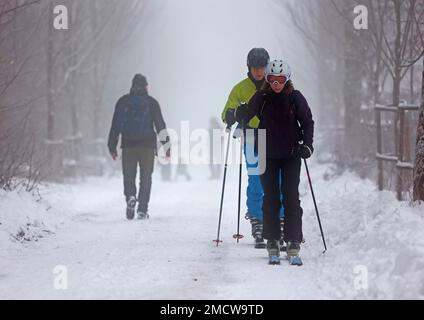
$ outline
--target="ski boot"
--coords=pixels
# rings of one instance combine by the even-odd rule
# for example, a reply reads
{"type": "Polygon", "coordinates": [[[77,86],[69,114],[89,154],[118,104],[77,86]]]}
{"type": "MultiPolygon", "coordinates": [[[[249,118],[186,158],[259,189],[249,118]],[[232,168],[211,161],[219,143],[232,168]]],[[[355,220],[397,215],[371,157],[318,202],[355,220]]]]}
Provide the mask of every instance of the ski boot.
{"type": "Polygon", "coordinates": [[[288,241],[287,244],[287,257],[290,265],[293,265],[302,266],[303,264],[302,260],[299,255],[300,249],[300,243],[298,242],[292,241],[288,241]]]}
{"type": "Polygon", "coordinates": [[[279,265],[280,263],[280,244],[278,240],[268,240],[267,243],[267,248],[269,256],[269,264],[272,265],[279,265]]]}
{"type": "Polygon", "coordinates": [[[135,207],[137,202],[135,197],[133,196],[132,196],[127,199],[127,201],[126,216],[128,220],[133,220],[135,215],[135,207]]]}
{"type": "Polygon", "coordinates": [[[252,218],[250,221],[251,221],[252,229],[252,236],[254,237],[255,243],[255,248],[258,249],[262,249],[266,248],[266,245],[263,238],[263,226],[262,222],[257,219],[252,218]]]}
{"type": "Polygon", "coordinates": [[[280,240],[280,250],[281,252],[285,252],[287,251],[287,247],[283,238],[283,236],[280,240]]]}
{"type": "Polygon", "coordinates": [[[282,252],[286,252],[287,248],[285,244],[284,237],[284,220],[281,220],[280,226],[281,230],[280,248],[281,253],[282,252]]]}

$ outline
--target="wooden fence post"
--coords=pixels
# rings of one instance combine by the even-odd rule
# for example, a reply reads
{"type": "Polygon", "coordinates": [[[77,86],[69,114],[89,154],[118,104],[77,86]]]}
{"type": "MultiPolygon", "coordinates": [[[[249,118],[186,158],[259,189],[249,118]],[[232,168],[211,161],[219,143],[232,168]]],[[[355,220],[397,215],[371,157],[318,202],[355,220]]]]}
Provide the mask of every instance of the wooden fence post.
{"type": "Polygon", "coordinates": [[[403,164],[404,158],[404,136],[403,134],[405,126],[405,113],[403,109],[399,107],[398,108],[399,127],[398,134],[397,141],[396,141],[398,145],[397,150],[397,155],[396,155],[398,159],[397,168],[397,184],[396,188],[397,192],[397,198],[400,202],[402,200],[403,182],[403,169],[401,165],[402,162],[403,164]]]}
{"type": "Polygon", "coordinates": [[[378,187],[381,192],[383,189],[383,162],[381,158],[378,156],[382,155],[382,138],[381,117],[381,113],[379,109],[375,109],[376,132],[377,134],[377,148],[378,176],[378,187]]]}

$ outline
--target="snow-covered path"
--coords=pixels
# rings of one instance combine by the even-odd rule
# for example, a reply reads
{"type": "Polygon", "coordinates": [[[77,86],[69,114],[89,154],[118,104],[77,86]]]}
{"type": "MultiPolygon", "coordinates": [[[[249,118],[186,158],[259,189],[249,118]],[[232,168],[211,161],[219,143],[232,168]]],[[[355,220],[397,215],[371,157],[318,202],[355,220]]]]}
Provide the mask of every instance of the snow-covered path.
{"type": "MultiPolygon", "coordinates": [[[[324,165],[312,164],[311,168],[329,251],[322,256],[323,247],[306,179],[303,172],[300,188],[304,210],[304,233],[307,241],[302,250],[305,266],[293,268],[284,263],[280,266],[267,266],[266,250],[253,250],[249,224],[243,219],[241,226],[245,238],[238,245],[231,237],[236,230],[237,168],[230,168],[221,235],[225,242],[218,248],[211,242],[216,236],[221,181],[212,182],[207,179],[207,172],[196,168],[193,182],[165,183],[155,176],[151,205],[151,219],[147,221],[128,221],[124,220],[121,177],[89,179],[81,184],[47,189],[44,196],[53,208],[43,219],[54,221],[56,234],[44,238],[37,242],[18,243],[9,241],[7,245],[2,237],[0,268],[0,298],[61,299],[77,298],[82,299],[281,299],[411,298],[424,299],[424,228],[423,207],[410,208],[395,201],[392,193],[377,193],[372,182],[360,179],[349,173],[331,177],[331,169],[324,165]],[[68,290],[56,290],[54,286],[54,268],[59,265],[65,266],[68,274],[68,290]],[[368,290],[361,287],[364,283],[368,285],[368,290]]],[[[1,218],[6,219],[14,212],[8,195],[1,194],[0,206],[1,218]]],[[[4,234],[9,224],[1,223],[0,230],[4,234]]]]}

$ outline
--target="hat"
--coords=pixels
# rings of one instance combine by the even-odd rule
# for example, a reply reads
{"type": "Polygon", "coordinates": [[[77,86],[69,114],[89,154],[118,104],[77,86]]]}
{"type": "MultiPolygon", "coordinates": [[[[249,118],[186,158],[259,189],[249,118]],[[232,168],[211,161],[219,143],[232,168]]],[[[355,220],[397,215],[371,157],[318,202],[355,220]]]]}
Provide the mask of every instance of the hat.
{"type": "Polygon", "coordinates": [[[146,87],[148,84],[146,77],[141,74],[136,74],[133,79],[132,83],[133,87],[146,87]]]}

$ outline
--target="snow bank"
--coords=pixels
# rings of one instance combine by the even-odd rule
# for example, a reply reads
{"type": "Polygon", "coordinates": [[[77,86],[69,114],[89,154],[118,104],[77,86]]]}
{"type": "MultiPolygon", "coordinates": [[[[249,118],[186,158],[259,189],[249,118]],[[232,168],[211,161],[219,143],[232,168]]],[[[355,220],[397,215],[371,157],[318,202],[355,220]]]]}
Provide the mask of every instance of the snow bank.
{"type": "Polygon", "coordinates": [[[302,172],[300,190],[304,216],[304,234],[306,241],[301,250],[304,266],[293,268],[284,263],[280,266],[268,266],[266,251],[253,249],[249,223],[242,219],[240,232],[246,236],[238,245],[232,237],[236,229],[238,178],[238,166],[230,167],[224,207],[221,235],[223,242],[218,249],[212,241],[216,236],[221,181],[208,181],[208,172],[190,168],[193,178],[191,182],[168,183],[158,180],[159,173],[154,177],[150,222],[125,221],[121,177],[87,179],[83,182],[70,185],[52,185],[41,188],[42,201],[24,192],[0,192],[0,281],[0,298],[107,299],[370,299],[424,299],[424,206],[412,206],[408,203],[398,202],[393,192],[378,192],[374,182],[349,172],[337,176],[331,166],[310,162],[310,169],[328,247],[327,254],[322,254],[323,246],[306,175],[302,172]],[[70,287],[67,291],[54,290],[52,269],[57,265],[66,265],[69,271],[70,287]]]}
{"type": "MultiPolygon", "coordinates": [[[[341,287],[343,280],[351,283],[351,293],[344,290],[334,292],[341,298],[351,296],[360,298],[377,299],[402,298],[411,299],[424,298],[424,206],[397,201],[393,192],[379,192],[374,182],[367,179],[361,179],[353,173],[346,172],[339,176],[332,176],[332,170],[325,166],[314,165],[311,171],[315,177],[316,195],[326,234],[329,248],[322,268],[328,277],[323,276],[323,281],[328,281],[338,274],[340,278],[333,282],[338,288],[337,281],[341,287]],[[360,281],[363,274],[365,282],[360,281]]],[[[311,219],[313,214],[313,202],[308,200],[308,185],[303,181],[302,191],[306,209],[311,219]]],[[[319,233],[318,224],[310,226],[313,233],[319,233]]],[[[321,241],[317,237],[314,241],[321,241]]]]}
{"type": "MultiPolygon", "coordinates": [[[[121,193],[117,194],[115,189],[107,188],[108,178],[99,178],[91,177],[75,183],[66,185],[54,184],[40,185],[38,192],[31,193],[21,190],[17,190],[9,192],[0,189],[0,251],[12,248],[19,248],[23,245],[27,245],[33,242],[37,242],[41,239],[56,234],[61,228],[70,227],[73,222],[83,220],[87,213],[104,208],[117,197],[121,197],[121,193]]],[[[55,241],[53,237],[51,241],[55,241]]]]}
{"type": "Polygon", "coordinates": [[[32,242],[37,242],[41,239],[56,233],[58,228],[63,222],[63,217],[59,213],[58,208],[53,208],[46,199],[28,192],[16,190],[9,192],[0,189],[0,252],[12,248],[18,248],[20,245],[32,242]]]}

